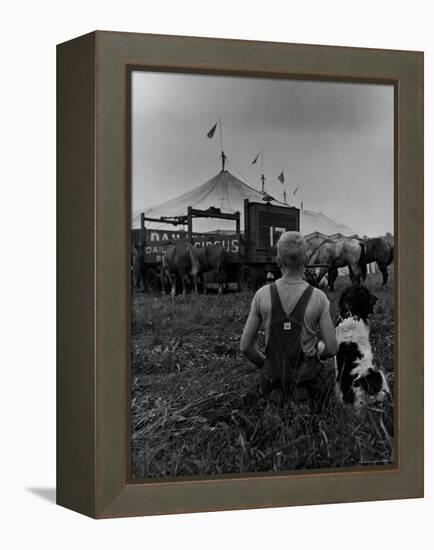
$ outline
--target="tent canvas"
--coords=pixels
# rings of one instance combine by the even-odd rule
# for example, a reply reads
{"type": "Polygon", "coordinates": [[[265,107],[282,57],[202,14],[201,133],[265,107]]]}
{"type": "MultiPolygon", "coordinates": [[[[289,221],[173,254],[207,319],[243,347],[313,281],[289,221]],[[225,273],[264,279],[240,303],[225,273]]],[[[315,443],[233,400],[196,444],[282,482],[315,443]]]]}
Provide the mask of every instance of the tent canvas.
{"type": "MultiPolygon", "coordinates": [[[[222,170],[215,176],[196,188],[144,211],[146,216],[155,218],[185,215],[189,206],[205,210],[211,207],[219,208],[223,212],[228,213],[241,212],[241,228],[244,228],[244,200],[247,199],[252,202],[264,202],[264,194],[245,183],[226,170],[222,170]]],[[[305,235],[317,231],[326,235],[340,233],[346,236],[354,235],[355,231],[349,227],[333,220],[322,213],[302,209],[300,213],[300,231],[305,235]]],[[[197,232],[227,231],[235,229],[235,222],[210,218],[194,219],[193,230],[197,232]]],[[[174,229],[166,224],[154,222],[147,222],[146,227],[152,229],[174,229]]],[[[140,227],[140,212],[134,212],[132,221],[134,229],[140,227]]],[[[281,206],[289,206],[274,198],[270,203],[281,206]]]]}

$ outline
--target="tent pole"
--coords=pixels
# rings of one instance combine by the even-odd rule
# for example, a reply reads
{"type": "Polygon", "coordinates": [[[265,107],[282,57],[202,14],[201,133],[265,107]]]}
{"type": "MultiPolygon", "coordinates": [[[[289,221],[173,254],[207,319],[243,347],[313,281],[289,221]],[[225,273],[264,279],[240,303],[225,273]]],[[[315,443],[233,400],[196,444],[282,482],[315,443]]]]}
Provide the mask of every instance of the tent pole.
{"type": "Polygon", "coordinates": [[[225,165],[226,157],[224,153],[223,144],[223,139],[222,122],[220,117],[219,119],[219,123],[220,139],[221,149],[222,167],[222,171],[225,171],[225,165]]]}
{"type": "Polygon", "coordinates": [[[192,245],[192,235],[193,231],[192,222],[192,208],[190,205],[187,210],[187,236],[188,240],[192,245]]]}

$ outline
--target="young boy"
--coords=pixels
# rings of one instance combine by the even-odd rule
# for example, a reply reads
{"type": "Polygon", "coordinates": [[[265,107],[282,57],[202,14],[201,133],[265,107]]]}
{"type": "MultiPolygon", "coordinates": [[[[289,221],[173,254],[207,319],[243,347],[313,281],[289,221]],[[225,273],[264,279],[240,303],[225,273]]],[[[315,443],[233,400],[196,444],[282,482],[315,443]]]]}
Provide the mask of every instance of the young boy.
{"type": "Polygon", "coordinates": [[[306,240],[299,232],[288,231],[281,236],[277,244],[277,260],[283,276],[275,282],[264,286],[258,290],[253,299],[249,315],[240,342],[240,349],[253,363],[262,369],[261,389],[271,400],[278,404],[288,397],[301,400],[311,398],[318,402],[324,399],[329,388],[324,373],[324,366],[320,361],[336,354],[338,347],[333,323],[330,314],[329,301],[324,292],[309,285],[303,278],[307,254],[306,240]],[[264,324],[266,349],[265,356],[255,347],[255,341],[261,322],[264,324]],[[318,342],[317,333],[318,328],[323,341],[318,342]]]}

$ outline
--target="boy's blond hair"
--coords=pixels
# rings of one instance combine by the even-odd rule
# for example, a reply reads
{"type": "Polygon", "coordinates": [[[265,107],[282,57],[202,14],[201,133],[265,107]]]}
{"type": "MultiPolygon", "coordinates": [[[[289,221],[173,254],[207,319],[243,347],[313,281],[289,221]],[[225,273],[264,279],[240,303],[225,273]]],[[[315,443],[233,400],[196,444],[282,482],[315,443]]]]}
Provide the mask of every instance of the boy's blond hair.
{"type": "Polygon", "coordinates": [[[287,231],[281,235],[277,243],[277,255],[279,264],[283,267],[293,271],[298,271],[302,269],[306,262],[307,256],[307,247],[305,239],[301,233],[294,231],[287,231]]]}

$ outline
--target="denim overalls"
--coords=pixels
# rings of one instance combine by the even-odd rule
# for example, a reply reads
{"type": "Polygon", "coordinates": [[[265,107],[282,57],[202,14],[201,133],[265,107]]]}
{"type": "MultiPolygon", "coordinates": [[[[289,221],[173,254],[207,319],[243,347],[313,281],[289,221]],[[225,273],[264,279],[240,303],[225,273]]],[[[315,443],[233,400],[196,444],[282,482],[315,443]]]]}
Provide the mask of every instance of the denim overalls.
{"type": "Polygon", "coordinates": [[[306,308],[313,291],[313,287],[309,285],[305,290],[288,316],[283,309],[276,284],[272,282],[269,286],[271,295],[271,319],[269,329],[269,335],[265,353],[266,358],[264,364],[262,374],[262,389],[265,394],[269,394],[275,389],[283,390],[285,398],[292,397],[295,391],[303,387],[307,397],[316,398],[318,391],[323,384],[320,374],[323,366],[316,356],[310,357],[305,357],[301,345],[301,334],[306,308]]]}

